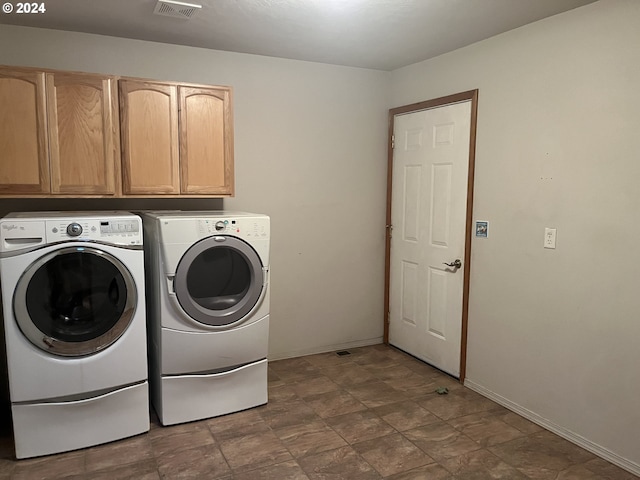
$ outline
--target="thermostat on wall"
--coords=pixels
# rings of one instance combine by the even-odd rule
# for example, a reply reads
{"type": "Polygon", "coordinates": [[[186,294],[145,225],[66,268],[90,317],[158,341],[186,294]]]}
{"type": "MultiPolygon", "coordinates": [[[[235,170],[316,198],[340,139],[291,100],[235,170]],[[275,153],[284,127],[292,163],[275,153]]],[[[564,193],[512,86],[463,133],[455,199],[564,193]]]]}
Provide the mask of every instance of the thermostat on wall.
{"type": "Polygon", "coordinates": [[[487,238],[488,236],[488,222],[486,221],[476,221],[476,234],[475,232],[476,237],[487,238]]]}

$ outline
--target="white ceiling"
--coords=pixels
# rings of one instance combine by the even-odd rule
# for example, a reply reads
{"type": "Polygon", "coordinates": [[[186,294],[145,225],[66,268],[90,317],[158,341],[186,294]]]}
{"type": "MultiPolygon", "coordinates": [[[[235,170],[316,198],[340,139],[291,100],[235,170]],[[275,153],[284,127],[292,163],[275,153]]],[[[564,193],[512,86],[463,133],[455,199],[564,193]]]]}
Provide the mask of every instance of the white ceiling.
{"type": "Polygon", "coordinates": [[[46,14],[0,14],[0,23],[75,31],[201,47],[213,49],[384,70],[391,70],[433,57],[541,19],[590,3],[596,0],[184,0],[202,5],[201,9],[189,20],[165,17],[153,14],[158,0],[39,0],[46,6],[46,14]]]}

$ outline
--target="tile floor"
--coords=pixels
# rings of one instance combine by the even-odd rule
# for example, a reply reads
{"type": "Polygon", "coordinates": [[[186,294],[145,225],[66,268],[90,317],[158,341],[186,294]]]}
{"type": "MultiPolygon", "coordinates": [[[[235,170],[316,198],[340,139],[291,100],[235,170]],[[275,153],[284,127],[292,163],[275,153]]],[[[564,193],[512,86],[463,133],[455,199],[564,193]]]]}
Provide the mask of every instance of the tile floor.
{"type": "Polygon", "coordinates": [[[5,433],[0,439],[0,479],[177,479],[262,480],[343,479],[347,480],[376,479],[410,480],[497,479],[628,480],[636,477],[524,419],[461,385],[446,375],[390,347],[379,345],[350,350],[352,355],[321,354],[269,363],[269,405],[226,416],[170,427],[160,427],[154,416],[150,433],[109,444],[43,458],[14,461],[12,438],[5,433]],[[449,388],[449,395],[437,395],[434,390],[444,386],[449,388]]]}

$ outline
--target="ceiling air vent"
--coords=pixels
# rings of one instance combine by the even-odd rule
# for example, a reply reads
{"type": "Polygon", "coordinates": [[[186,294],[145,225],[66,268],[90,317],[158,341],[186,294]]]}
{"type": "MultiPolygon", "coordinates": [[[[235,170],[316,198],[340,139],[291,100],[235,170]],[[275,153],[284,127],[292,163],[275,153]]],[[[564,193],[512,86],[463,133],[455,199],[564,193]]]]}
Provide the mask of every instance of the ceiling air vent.
{"type": "Polygon", "coordinates": [[[202,8],[202,5],[170,0],[159,0],[154,10],[154,14],[176,18],[185,19],[193,18],[198,10],[202,8]]]}

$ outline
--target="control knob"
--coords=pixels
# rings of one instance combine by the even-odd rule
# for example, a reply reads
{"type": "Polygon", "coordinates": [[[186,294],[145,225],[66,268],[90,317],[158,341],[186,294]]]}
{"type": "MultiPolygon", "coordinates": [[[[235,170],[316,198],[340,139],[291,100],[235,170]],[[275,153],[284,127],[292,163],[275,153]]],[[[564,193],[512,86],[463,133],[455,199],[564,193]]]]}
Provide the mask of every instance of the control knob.
{"type": "Polygon", "coordinates": [[[217,231],[221,231],[225,229],[226,225],[225,226],[225,222],[221,221],[219,221],[215,223],[215,228],[217,231]]]}
{"type": "Polygon", "coordinates": [[[66,229],[66,231],[69,236],[76,237],[82,234],[83,230],[82,226],[78,223],[74,222],[74,223],[69,224],[66,229]]]}

